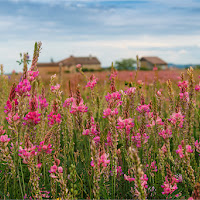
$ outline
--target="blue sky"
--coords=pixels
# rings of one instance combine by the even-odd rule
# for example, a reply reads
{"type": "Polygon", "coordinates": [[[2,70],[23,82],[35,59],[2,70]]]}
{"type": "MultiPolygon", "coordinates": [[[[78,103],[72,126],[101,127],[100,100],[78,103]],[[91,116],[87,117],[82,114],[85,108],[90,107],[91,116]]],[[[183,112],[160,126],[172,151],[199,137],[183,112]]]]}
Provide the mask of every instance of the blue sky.
{"type": "Polygon", "coordinates": [[[42,41],[43,45],[39,60],[39,62],[49,62],[52,56],[55,62],[61,60],[71,55],[82,56],[94,55],[98,57],[102,63],[102,66],[109,66],[111,62],[125,58],[135,58],[136,55],[143,56],[159,56],[168,62],[183,64],[192,63],[200,63],[200,0],[131,0],[127,1],[115,0],[111,1],[91,0],[0,0],[0,64],[4,64],[5,72],[10,72],[14,69],[18,71],[22,70],[15,61],[19,59],[20,52],[28,52],[32,56],[34,41],[42,41]]]}

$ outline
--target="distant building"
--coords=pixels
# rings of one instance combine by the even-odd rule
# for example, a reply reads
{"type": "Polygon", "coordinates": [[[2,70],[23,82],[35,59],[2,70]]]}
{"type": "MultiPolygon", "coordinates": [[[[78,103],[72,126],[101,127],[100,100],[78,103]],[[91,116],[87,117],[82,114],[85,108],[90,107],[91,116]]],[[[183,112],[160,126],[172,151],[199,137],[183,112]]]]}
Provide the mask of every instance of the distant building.
{"type": "Polygon", "coordinates": [[[87,57],[78,57],[70,56],[70,57],[65,59],[58,62],[42,63],[38,63],[38,65],[37,66],[41,74],[42,73],[57,73],[61,70],[60,69],[65,72],[76,72],[76,66],[77,64],[81,64],[83,69],[92,70],[97,70],[101,69],[101,64],[99,60],[95,57],[91,56],[87,57]]]}
{"type": "Polygon", "coordinates": [[[153,66],[154,68],[155,66],[159,69],[164,69],[162,70],[168,69],[168,64],[164,61],[158,57],[142,57],[140,60],[141,68],[151,70],[153,70],[153,66]]]}

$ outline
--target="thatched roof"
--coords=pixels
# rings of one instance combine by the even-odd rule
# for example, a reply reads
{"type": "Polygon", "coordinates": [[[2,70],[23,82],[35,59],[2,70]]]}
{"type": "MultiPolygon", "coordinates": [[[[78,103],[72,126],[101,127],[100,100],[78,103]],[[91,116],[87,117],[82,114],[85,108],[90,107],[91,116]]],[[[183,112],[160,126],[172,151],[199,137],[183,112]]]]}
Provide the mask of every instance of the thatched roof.
{"type": "Polygon", "coordinates": [[[68,66],[80,64],[85,65],[89,65],[100,64],[100,61],[95,57],[90,56],[88,57],[78,57],[70,56],[70,57],[59,62],[60,63],[64,64],[62,65],[66,65],[68,66]]]}
{"type": "Polygon", "coordinates": [[[143,57],[139,60],[142,61],[146,61],[150,63],[155,64],[167,65],[167,63],[158,57],[143,57]]]}

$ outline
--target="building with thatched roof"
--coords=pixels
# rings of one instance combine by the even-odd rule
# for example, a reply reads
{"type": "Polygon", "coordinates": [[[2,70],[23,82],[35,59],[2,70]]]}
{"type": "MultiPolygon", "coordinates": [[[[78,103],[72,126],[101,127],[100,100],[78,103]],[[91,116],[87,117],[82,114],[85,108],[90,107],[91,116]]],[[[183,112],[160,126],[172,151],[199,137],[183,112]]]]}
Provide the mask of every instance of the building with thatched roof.
{"type": "Polygon", "coordinates": [[[168,69],[168,64],[164,61],[158,57],[142,57],[140,60],[141,68],[144,69],[153,70],[154,67],[157,67],[159,69],[168,69]]]}
{"type": "Polygon", "coordinates": [[[101,64],[99,60],[95,57],[91,56],[87,57],[80,57],[70,56],[70,57],[65,59],[58,62],[42,63],[38,63],[38,65],[37,65],[40,72],[41,73],[57,73],[61,70],[64,72],[76,72],[76,66],[77,64],[81,64],[83,69],[92,70],[97,70],[101,69],[101,64]]]}

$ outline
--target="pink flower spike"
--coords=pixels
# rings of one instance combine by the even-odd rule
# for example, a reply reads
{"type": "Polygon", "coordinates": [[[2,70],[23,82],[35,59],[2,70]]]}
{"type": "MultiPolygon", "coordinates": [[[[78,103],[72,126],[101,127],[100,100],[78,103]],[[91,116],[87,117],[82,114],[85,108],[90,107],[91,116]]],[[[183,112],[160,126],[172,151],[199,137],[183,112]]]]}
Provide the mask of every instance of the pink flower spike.
{"type": "Polygon", "coordinates": [[[62,167],[58,167],[58,171],[59,173],[63,173],[63,168],[62,167]]]}
{"type": "Polygon", "coordinates": [[[43,163],[38,163],[37,166],[37,168],[41,168],[42,164],[43,163]]]}
{"type": "Polygon", "coordinates": [[[76,67],[78,69],[79,69],[83,66],[81,64],[77,64],[76,67]]]}
{"type": "Polygon", "coordinates": [[[193,151],[191,146],[190,145],[186,145],[186,150],[188,153],[192,153],[193,151]]]}

